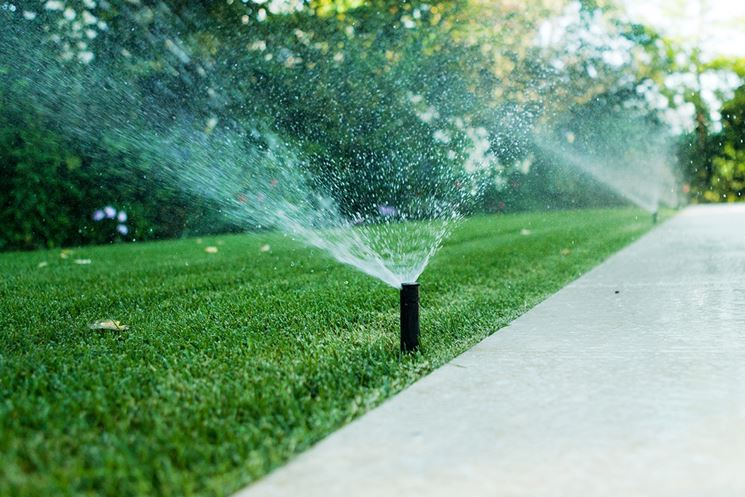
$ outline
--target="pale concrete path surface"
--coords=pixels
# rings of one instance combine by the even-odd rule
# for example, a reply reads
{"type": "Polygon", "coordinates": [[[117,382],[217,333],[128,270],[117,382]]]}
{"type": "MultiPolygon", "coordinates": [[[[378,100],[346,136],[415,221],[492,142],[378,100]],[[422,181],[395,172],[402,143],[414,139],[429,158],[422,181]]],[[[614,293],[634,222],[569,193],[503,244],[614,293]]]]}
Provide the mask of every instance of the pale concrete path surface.
{"type": "Polygon", "coordinates": [[[242,497],[279,496],[306,497],[412,496],[431,497],[508,496],[745,497],[745,207],[690,207],[462,355],[320,443],[259,482],[238,493],[242,497]]]}

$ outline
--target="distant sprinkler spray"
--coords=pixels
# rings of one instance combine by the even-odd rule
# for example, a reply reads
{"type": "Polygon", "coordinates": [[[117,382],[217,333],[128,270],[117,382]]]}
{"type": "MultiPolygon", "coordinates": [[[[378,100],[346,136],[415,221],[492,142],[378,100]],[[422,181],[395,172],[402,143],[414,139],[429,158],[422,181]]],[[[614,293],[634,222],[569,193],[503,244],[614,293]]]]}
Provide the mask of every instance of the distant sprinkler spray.
{"type": "Polygon", "coordinates": [[[415,351],[419,345],[419,283],[405,283],[401,285],[400,296],[400,347],[402,352],[408,352],[415,351]]]}

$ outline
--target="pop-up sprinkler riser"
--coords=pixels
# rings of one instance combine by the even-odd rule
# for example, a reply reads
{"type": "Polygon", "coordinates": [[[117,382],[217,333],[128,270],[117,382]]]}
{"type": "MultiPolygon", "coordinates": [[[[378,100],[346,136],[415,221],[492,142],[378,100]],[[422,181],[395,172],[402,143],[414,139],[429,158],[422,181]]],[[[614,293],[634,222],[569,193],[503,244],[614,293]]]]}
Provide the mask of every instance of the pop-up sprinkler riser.
{"type": "Polygon", "coordinates": [[[402,352],[410,352],[416,350],[419,345],[419,283],[405,283],[401,285],[400,296],[400,347],[402,352]]]}

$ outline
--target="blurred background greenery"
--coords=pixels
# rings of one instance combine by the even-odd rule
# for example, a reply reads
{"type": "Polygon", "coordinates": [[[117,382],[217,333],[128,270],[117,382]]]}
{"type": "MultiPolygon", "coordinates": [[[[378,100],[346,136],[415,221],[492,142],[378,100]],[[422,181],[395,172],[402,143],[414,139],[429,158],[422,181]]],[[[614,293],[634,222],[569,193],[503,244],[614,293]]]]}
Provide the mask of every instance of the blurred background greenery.
{"type": "MultiPolygon", "coordinates": [[[[208,134],[222,115],[258,117],[287,140],[300,145],[314,172],[352,181],[372,175],[371,164],[416,161],[478,167],[493,177],[478,209],[487,212],[574,208],[622,203],[622,199],[573,170],[558,166],[535,145],[532,129],[546,122],[575,123],[573,128],[595,133],[592,116],[621,113],[673,138],[683,194],[692,203],[741,200],[745,186],[745,60],[734,56],[707,56],[698,48],[629,19],[619,4],[599,1],[539,0],[529,2],[464,0],[419,2],[343,0],[280,1],[272,0],[94,2],[93,0],[44,2],[31,11],[7,1],[1,5],[8,20],[44,25],[43,49],[53,51],[69,73],[97,69],[100,74],[122,74],[147,97],[131,103],[130,115],[110,118],[135,120],[155,105],[175,120],[186,107],[208,134]]],[[[104,126],[86,140],[64,128],[65,121],[33,104],[47,91],[85,92],[85,88],[32,88],[19,76],[12,54],[0,58],[0,250],[32,249],[93,243],[164,238],[239,230],[206,199],[161,180],[155,181],[157,163],[126,149],[104,126]]],[[[349,211],[365,201],[364,182],[339,201],[349,211]]],[[[13,46],[10,32],[1,30],[0,45],[13,46]]],[[[92,102],[103,115],[108,111],[104,102],[92,102]]]]}

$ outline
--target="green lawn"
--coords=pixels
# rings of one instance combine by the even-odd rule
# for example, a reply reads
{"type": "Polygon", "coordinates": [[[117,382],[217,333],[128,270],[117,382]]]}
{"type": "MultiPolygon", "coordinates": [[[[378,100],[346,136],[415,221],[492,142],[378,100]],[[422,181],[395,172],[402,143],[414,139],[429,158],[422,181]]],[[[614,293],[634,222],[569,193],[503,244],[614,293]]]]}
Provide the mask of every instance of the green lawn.
{"type": "Polygon", "coordinates": [[[650,216],[638,210],[621,209],[481,217],[464,222],[421,276],[422,352],[401,358],[398,352],[398,294],[394,289],[277,234],[259,234],[75,249],[0,255],[0,496],[70,495],[226,495],[262,475],[489,335],[650,228],[650,216]],[[131,328],[124,332],[91,331],[88,324],[104,318],[120,320],[131,328]],[[217,254],[204,251],[207,246],[217,247],[217,254]],[[90,258],[90,265],[74,262],[90,258]]]}

